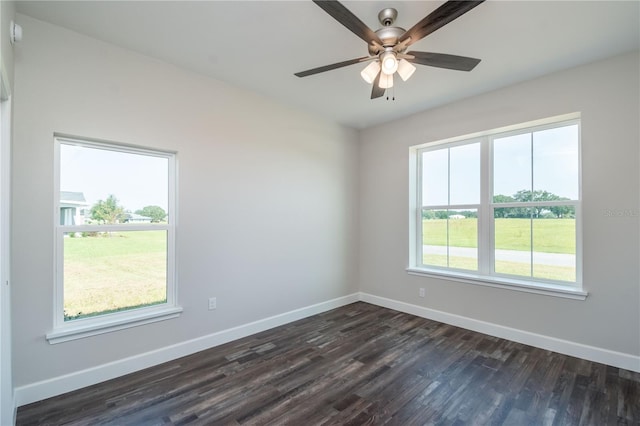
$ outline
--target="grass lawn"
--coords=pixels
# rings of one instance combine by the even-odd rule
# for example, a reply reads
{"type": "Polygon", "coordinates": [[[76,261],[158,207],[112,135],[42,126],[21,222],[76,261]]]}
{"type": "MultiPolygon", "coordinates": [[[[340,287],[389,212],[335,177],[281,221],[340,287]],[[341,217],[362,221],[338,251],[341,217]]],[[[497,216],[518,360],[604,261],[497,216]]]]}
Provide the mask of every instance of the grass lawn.
{"type": "MultiPolygon", "coordinates": [[[[533,250],[537,252],[575,254],[575,219],[534,219],[533,224],[533,250]]],[[[510,219],[496,218],[495,223],[495,243],[496,249],[530,251],[531,223],[529,219],[509,218],[510,219]]],[[[457,247],[477,247],[477,219],[473,218],[449,220],[449,245],[457,247]]],[[[423,220],[423,245],[438,245],[443,246],[447,245],[447,219],[433,219],[431,220],[423,220]]]]}
{"type": "MultiPolygon", "coordinates": [[[[533,271],[533,277],[547,279],[573,282],[576,278],[575,268],[569,267],[546,265],[541,265],[535,264],[533,271]]],[[[530,264],[526,263],[503,261],[496,261],[495,268],[496,272],[503,274],[530,277],[531,273],[530,264]]],[[[449,267],[477,271],[477,259],[472,258],[451,256],[449,259],[449,267]]],[[[447,267],[447,255],[428,254],[423,256],[424,264],[447,267]]]]}
{"type": "Polygon", "coordinates": [[[64,238],[64,301],[65,319],[72,319],[166,302],[166,231],[127,231],[92,237],[64,238]]]}

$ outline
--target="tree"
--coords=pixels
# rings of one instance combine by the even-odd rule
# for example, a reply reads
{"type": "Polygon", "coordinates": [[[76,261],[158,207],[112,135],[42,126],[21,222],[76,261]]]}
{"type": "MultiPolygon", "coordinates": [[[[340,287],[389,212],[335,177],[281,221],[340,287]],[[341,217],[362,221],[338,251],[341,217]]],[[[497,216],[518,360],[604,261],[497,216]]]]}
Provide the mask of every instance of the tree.
{"type": "Polygon", "coordinates": [[[423,208],[422,213],[422,220],[427,219],[432,220],[430,219],[435,219],[435,215],[432,210],[424,210],[423,208]]]}
{"type": "Polygon", "coordinates": [[[502,203],[513,202],[514,200],[513,196],[512,198],[511,196],[498,194],[499,195],[494,195],[494,200],[493,198],[494,203],[502,203]]]}
{"type": "Polygon", "coordinates": [[[437,219],[448,219],[449,215],[449,214],[448,210],[435,210],[435,215],[437,219]]]}
{"type": "MultiPolygon", "coordinates": [[[[533,201],[556,201],[562,199],[558,195],[545,191],[538,190],[533,192],[533,201]]],[[[542,217],[544,210],[549,211],[547,208],[541,207],[533,207],[534,218],[542,217]]]]}
{"type": "Polygon", "coordinates": [[[118,199],[113,195],[109,195],[105,201],[99,200],[91,209],[91,218],[96,221],[106,224],[113,224],[118,223],[125,219],[124,207],[118,205],[118,199]]]}
{"type": "MultiPolygon", "coordinates": [[[[495,208],[494,211],[494,218],[505,218],[513,216],[512,212],[513,208],[495,208]]],[[[494,203],[506,203],[513,202],[514,198],[510,196],[498,194],[499,195],[494,195],[493,200],[494,203]]]]}
{"type": "Polygon", "coordinates": [[[159,206],[152,205],[150,206],[146,206],[141,209],[136,211],[136,214],[151,218],[153,223],[157,223],[162,221],[166,218],[167,214],[164,209],[159,206]]]}
{"type": "MultiPolygon", "coordinates": [[[[535,218],[540,218],[545,216],[549,216],[549,213],[558,218],[573,216],[573,207],[569,206],[533,206],[524,208],[519,207],[495,209],[495,217],[503,217],[528,218],[532,216],[535,218]]],[[[564,201],[568,199],[549,192],[545,190],[520,190],[511,197],[502,195],[498,195],[494,196],[494,202],[508,202],[512,201],[519,202],[564,201]]]]}
{"type": "MultiPolygon", "coordinates": [[[[575,210],[573,206],[552,206],[548,208],[556,217],[561,218],[575,218],[575,210]]],[[[562,197],[557,200],[568,200],[568,198],[562,197]]]]}

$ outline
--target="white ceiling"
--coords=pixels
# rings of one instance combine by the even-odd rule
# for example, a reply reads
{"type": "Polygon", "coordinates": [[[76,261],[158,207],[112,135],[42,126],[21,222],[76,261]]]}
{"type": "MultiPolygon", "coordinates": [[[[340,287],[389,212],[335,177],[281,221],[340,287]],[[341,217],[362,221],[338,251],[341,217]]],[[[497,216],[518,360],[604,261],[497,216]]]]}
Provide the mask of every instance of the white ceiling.
{"type": "MultiPolygon", "coordinates": [[[[294,72],[368,55],[365,43],[310,1],[19,1],[16,8],[19,12],[257,92],[297,108],[320,114],[350,127],[363,128],[545,74],[640,48],[640,1],[487,1],[451,23],[411,46],[411,50],[431,51],[479,58],[483,60],[471,73],[420,66],[408,82],[398,80],[395,89],[396,100],[369,99],[371,88],[360,78],[360,71],[365,65],[359,64],[303,78],[294,77],[294,72]]],[[[344,5],[374,30],[380,27],[376,14],[385,7],[395,7],[399,15],[395,25],[408,29],[440,5],[443,1],[343,1],[344,5]]]]}

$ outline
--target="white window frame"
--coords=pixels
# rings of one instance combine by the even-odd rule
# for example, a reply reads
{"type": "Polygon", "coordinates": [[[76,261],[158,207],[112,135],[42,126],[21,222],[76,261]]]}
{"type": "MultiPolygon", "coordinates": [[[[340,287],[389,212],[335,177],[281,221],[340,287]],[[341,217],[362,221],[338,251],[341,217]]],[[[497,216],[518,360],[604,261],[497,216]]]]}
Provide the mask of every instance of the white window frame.
{"type": "MultiPolygon", "coordinates": [[[[409,208],[410,213],[409,222],[409,266],[406,270],[409,274],[480,285],[581,300],[585,300],[588,294],[582,287],[582,216],[581,209],[582,197],[580,125],[580,113],[568,114],[453,138],[413,146],[409,148],[410,172],[409,189],[410,193],[409,208]],[[445,267],[423,265],[422,254],[422,180],[421,153],[438,147],[449,148],[465,144],[477,143],[481,144],[480,206],[452,205],[453,209],[478,208],[478,271],[470,271],[445,267]],[[492,197],[493,187],[493,140],[498,137],[559,127],[577,123],[579,132],[578,157],[578,200],[556,202],[550,201],[524,203],[493,203],[492,197]],[[552,205],[572,205],[575,209],[576,231],[576,282],[557,281],[531,277],[518,277],[493,272],[495,268],[494,262],[495,250],[493,209],[503,207],[530,207],[552,205]]],[[[428,206],[435,209],[439,207],[428,206]]]]}
{"type": "Polygon", "coordinates": [[[177,303],[177,294],[175,255],[176,207],[176,192],[177,160],[175,152],[165,151],[91,139],[60,135],[54,135],[54,194],[60,194],[60,146],[64,144],[124,153],[135,154],[168,159],[168,223],[151,223],[142,225],[126,224],[98,225],[99,224],[60,225],[60,197],[56,195],[54,205],[54,226],[55,232],[54,245],[54,266],[55,270],[53,310],[53,330],[45,336],[50,343],[54,344],[178,317],[183,310],[177,303]],[[63,276],[64,254],[64,234],[71,232],[155,231],[162,230],[167,232],[167,282],[166,303],[67,321],[64,320],[64,287],[63,276]]]}

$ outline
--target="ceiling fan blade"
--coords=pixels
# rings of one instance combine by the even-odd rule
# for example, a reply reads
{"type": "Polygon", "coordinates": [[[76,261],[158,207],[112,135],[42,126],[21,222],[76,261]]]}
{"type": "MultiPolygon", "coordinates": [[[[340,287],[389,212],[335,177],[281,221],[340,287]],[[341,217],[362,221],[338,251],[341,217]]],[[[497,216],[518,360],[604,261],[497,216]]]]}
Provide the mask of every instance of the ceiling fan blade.
{"type": "Polygon", "coordinates": [[[343,67],[354,64],[366,61],[366,60],[375,59],[375,57],[365,56],[367,57],[363,57],[349,60],[320,67],[315,68],[300,72],[294,73],[298,77],[304,77],[343,67]]]}
{"type": "Polygon", "coordinates": [[[413,60],[407,57],[407,61],[423,65],[462,71],[471,71],[481,60],[479,59],[454,55],[438,53],[428,52],[410,51],[405,54],[414,56],[413,60]]]}
{"type": "Polygon", "coordinates": [[[371,98],[372,99],[378,98],[384,95],[385,91],[385,89],[379,87],[379,83],[381,75],[381,70],[376,77],[372,85],[371,98]]]}
{"type": "Polygon", "coordinates": [[[400,43],[405,42],[404,45],[408,46],[416,42],[445,25],[449,23],[482,3],[485,0],[466,0],[462,1],[450,0],[440,6],[403,34],[399,39],[400,43]]]}
{"type": "Polygon", "coordinates": [[[339,2],[334,0],[313,0],[315,3],[336,20],[364,41],[369,44],[374,41],[382,45],[382,42],[373,30],[372,30],[350,11],[343,5],[339,2]]]}

